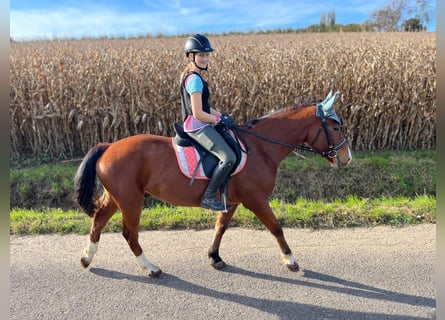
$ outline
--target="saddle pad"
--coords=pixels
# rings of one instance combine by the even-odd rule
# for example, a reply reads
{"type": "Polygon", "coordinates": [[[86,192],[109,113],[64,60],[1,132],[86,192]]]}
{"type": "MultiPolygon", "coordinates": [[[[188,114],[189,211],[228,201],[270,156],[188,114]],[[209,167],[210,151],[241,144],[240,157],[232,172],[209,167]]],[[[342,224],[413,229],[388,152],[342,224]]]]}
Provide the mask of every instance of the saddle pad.
{"type": "MultiPolygon", "coordinates": [[[[181,171],[186,177],[191,178],[194,171],[200,159],[200,155],[197,151],[193,146],[189,146],[185,147],[179,146],[173,141],[172,141],[177,159],[178,165],[181,171]]],[[[231,176],[235,175],[242,171],[247,161],[247,154],[241,151],[241,160],[239,164],[231,176]]],[[[201,162],[198,169],[196,173],[195,179],[201,179],[206,180],[210,179],[205,175],[204,169],[201,162]]]]}

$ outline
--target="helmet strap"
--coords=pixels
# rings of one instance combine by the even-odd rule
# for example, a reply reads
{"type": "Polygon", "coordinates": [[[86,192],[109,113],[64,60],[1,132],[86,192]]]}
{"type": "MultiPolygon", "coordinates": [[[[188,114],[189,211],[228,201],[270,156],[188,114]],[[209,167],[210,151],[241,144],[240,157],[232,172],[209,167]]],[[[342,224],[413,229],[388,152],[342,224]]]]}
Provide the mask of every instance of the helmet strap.
{"type": "Polygon", "coordinates": [[[205,68],[203,68],[201,67],[196,64],[195,59],[195,53],[191,53],[193,54],[193,61],[192,61],[196,68],[200,69],[201,70],[206,71],[208,70],[208,66],[207,64],[205,68]]]}

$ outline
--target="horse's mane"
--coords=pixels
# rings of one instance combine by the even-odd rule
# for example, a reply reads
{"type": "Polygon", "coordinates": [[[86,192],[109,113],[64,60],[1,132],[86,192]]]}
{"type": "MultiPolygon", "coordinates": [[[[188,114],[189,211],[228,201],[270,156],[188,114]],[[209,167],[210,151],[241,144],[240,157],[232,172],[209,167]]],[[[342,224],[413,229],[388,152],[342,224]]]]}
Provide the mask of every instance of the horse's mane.
{"type": "Polygon", "coordinates": [[[285,112],[302,109],[314,105],[313,103],[304,103],[306,104],[301,104],[289,106],[287,107],[283,107],[275,111],[271,111],[270,113],[259,118],[252,119],[246,122],[246,126],[250,127],[265,119],[276,117],[285,112]]]}

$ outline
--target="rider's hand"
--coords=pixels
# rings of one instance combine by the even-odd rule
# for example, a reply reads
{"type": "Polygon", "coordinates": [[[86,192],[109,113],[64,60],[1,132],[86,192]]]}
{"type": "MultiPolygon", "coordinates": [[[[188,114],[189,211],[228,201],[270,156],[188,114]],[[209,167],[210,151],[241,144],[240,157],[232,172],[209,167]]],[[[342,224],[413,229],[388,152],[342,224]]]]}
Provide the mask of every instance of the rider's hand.
{"type": "Polygon", "coordinates": [[[233,127],[235,126],[235,122],[233,120],[229,115],[223,114],[222,113],[220,123],[224,124],[229,127],[233,127]]]}

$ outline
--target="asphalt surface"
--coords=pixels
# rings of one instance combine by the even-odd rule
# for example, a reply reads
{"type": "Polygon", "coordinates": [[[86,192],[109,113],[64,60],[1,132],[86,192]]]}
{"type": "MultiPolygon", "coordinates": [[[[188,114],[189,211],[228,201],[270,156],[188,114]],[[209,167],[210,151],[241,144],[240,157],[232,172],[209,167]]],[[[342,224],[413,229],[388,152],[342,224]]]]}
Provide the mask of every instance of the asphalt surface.
{"type": "Polygon", "coordinates": [[[214,230],[194,231],[152,231],[140,233],[140,241],[149,260],[161,267],[164,273],[160,278],[149,278],[142,272],[123,237],[119,234],[102,234],[98,252],[88,269],[83,269],[80,264],[81,253],[89,237],[73,235],[10,236],[10,319],[192,319],[308,319],[383,319],[387,320],[418,319],[431,319],[436,306],[435,275],[436,245],[436,227],[433,223],[399,228],[385,227],[327,230],[285,229],[285,235],[300,265],[300,271],[296,273],[290,271],[280,262],[278,245],[268,231],[234,228],[229,229],[223,237],[220,254],[228,265],[223,271],[213,270],[206,255],[214,230]]]}

